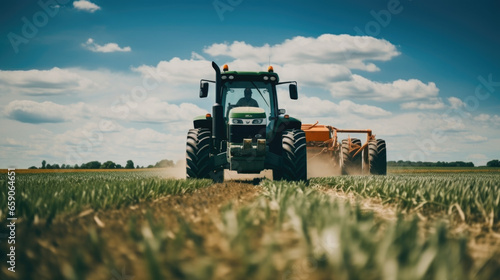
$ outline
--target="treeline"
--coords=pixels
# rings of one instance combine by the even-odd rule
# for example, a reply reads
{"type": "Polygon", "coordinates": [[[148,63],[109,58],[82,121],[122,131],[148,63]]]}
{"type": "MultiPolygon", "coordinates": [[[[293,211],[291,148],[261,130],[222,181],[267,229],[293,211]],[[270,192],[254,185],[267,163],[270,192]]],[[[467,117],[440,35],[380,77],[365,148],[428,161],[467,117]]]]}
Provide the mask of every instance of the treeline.
{"type": "Polygon", "coordinates": [[[173,161],[165,159],[158,162],[154,165],[150,165],[146,167],[137,165],[138,166],[134,166],[134,162],[132,160],[128,160],[124,166],[123,166],[112,161],[107,161],[103,163],[96,161],[92,161],[85,163],[80,164],[82,165],[74,164],[76,165],[64,164],[61,165],[57,164],[48,164],[44,159],[42,162],[40,167],[32,166],[28,169],[129,169],[152,168],[161,168],[172,167],[175,165],[173,161]]]}
{"type": "Polygon", "coordinates": [[[400,161],[388,161],[387,164],[388,166],[399,167],[474,167],[474,163],[470,162],[457,161],[453,162],[444,162],[440,161],[436,162],[424,162],[420,161],[416,162],[399,160],[400,161]]]}
{"type": "Polygon", "coordinates": [[[488,162],[487,163],[487,167],[500,167],[500,161],[498,160],[492,160],[488,162]]]}

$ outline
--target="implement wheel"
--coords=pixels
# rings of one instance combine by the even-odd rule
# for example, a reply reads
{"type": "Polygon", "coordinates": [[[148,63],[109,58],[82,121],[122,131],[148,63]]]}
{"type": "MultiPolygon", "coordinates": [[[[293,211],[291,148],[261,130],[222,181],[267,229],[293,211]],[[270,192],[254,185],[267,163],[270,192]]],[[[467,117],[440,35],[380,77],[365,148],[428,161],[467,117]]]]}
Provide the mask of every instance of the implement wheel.
{"type": "Polygon", "coordinates": [[[368,145],[369,157],[369,165],[370,163],[369,169],[371,175],[387,175],[387,165],[386,148],[386,144],[385,140],[378,139],[369,141],[368,145]]]}
{"type": "Polygon", "coordinates": [[[340,155],[340,161],[341,171],[342,175],[358,175],[362,174],[362,151],[356,154],[361,146],[361,141],[356,138],[351,138],[351,143],[349,146],[349,140],[347,139],[342,140],[340,155]]]}

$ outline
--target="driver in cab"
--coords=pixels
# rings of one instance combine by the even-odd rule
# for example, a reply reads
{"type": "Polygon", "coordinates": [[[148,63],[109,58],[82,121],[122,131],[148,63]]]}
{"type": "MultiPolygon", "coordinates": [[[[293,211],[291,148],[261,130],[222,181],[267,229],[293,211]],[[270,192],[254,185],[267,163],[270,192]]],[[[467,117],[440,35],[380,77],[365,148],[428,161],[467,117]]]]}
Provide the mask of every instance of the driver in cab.
{"type": "Polygon", "coordinates": [[[246,88],[244,91],[244,97],[243,97],[237,102],[236,106],[238,106],[259,107],[257,101],[252,98],[252,91],[250,88],[246,88]]]}

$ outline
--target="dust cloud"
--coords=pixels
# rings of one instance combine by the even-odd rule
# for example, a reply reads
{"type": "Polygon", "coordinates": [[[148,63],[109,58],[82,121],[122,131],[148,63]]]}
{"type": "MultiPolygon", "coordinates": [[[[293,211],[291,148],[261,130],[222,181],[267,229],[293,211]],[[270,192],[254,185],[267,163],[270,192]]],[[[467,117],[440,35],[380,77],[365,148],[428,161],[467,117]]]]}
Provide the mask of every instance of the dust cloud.
{"type": "Polygon", "coordinates": [[[308,178],[321,177],[325,177],[341,175],[340,166],[329,157],[325,156],[317,156],[308,158],[308,178]]]}
{"type": "Polygon", "coordinates": [[[183,162],[179,162],[173,167],[163,168],[162,175],[162,177],[167,178],[181,179],[185,179],[186,177],[186,163],[184,160],[183,162]]]}

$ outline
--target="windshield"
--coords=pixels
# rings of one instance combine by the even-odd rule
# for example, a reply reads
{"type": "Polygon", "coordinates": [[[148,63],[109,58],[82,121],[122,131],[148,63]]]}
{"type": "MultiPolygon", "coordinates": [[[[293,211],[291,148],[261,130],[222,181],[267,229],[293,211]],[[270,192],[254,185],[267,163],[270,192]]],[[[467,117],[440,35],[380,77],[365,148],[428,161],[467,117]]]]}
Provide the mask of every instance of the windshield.
{"type": "Polygon", "coordinates": [[[270,83],[267,83],[255,81],[236,81],[224,83],[222,90],[223,94],[222,102],[225,110],[225,116],[227,117],[229,112],[232,108],[245,106],[254,107],[258,107],[264,109],[267,117],[269,117],[271,112],[271,104],[272,100],[271,98],[272,87],[270,83]]]}

